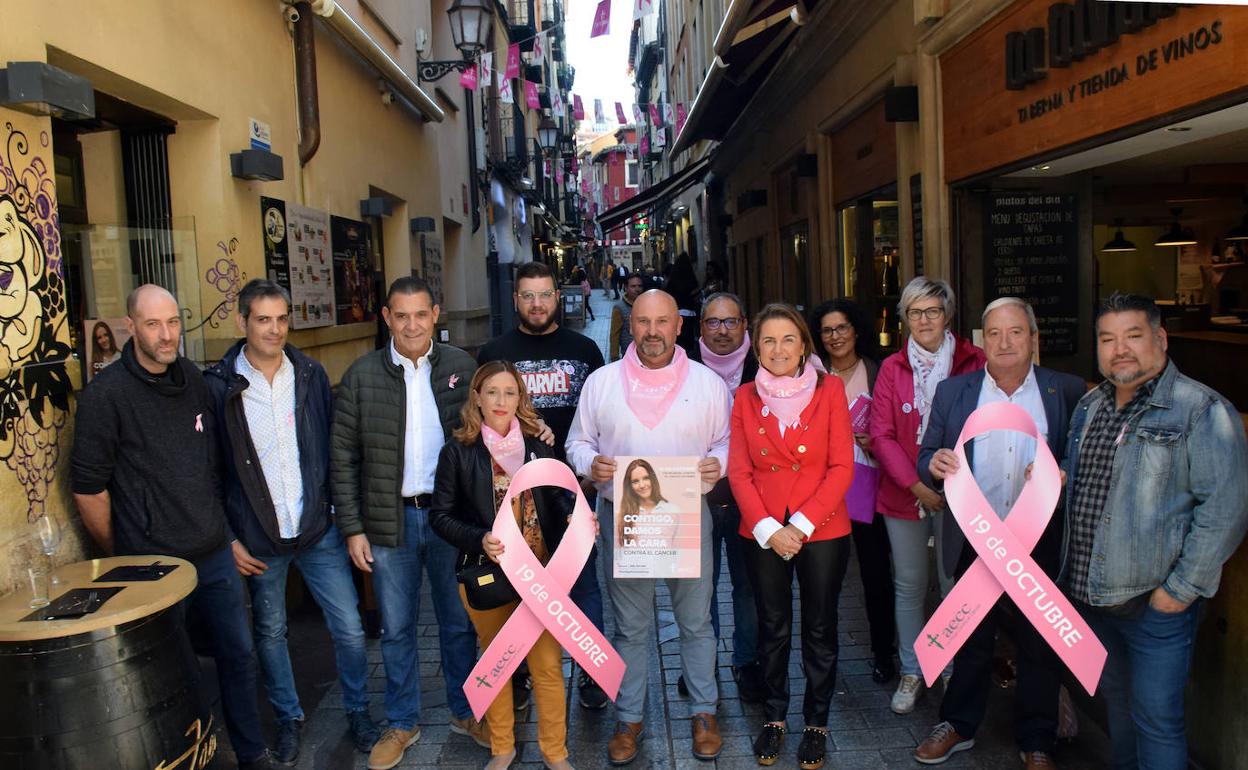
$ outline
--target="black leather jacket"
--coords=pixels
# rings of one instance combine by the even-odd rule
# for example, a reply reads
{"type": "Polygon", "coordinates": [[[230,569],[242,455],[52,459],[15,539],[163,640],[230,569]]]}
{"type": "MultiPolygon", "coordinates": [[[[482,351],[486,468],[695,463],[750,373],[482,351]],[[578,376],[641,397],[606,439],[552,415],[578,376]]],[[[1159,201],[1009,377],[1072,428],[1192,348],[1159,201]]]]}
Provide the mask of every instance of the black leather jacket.
{"type": "MultiPolygon", "coordinates": [[[[479,436],[473,444],[465,445],[452,438],[445,445],[439,455],[429,516],[432,529],[442,538],[459,549],[461,563],[466,555],[474,559],[483,552],[482,539],[492,528],[497,512],[493,491],[493,472],[490,454],[479,436]]],[[[542,486],[532,489],[540,525],[547,550],[553,554],[567,528],[567,521],[573,507],[573,494],[556,487],[542,486]]],[[[555,457],[553,449],[535,438],[525,436],[525,460],[555,457]]]]}

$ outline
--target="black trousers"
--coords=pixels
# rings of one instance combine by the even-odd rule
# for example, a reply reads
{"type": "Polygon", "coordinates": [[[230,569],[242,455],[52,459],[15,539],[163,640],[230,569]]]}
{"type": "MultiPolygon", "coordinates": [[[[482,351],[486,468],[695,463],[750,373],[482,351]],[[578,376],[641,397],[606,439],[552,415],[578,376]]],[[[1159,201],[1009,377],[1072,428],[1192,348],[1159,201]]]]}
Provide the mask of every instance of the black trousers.
{"type": "Polygon", "coordinates": [[[759,628],[758,657],[764,680],[764,711],[766,721],[784,721],[788,712],[790,696],[788,667],[792,644],[793,606],[792,578],[796,574],[800,590],[802,665],[807,680],[803,704],[803,716],[807,726],[826,727],[836,678],[838,652],[838,602],[840,590],[847,570],[850,546],[848,536],[831,540],[807,542],[791,561],[782,560],[772,549],[763,549],[752,538],[744,538],[743,548],[754,592],[759,628]]]}
{"type": "MultiPolygon", "coordinates": [[[[1062,666],[1056,655],[1008,597],[1003,595],[955,656],[952,677],[940,708],[940,719],[950,722],[962,737],[973,737],[985,714],[990,690],[997,627],[1005,628],[1017,646],[1017,679],[1014,722],[1015,739],[1020,750],[1052,752],[1055,748],[1062,666]]],[[[963,574],[975,558],[974,550],[966,545],[959,563],[958,576],[963,574]]]]}
{"type": "Polygon", "coordinates": [[[896,622],[894,608],[895,595],[891,567],[891,550],[886,526],[882,515],[877,514],[871,523],[851,522],[851,533],[859,564],[859,572],[863,586],[864,600],[869,626],[872,653],[877,660],[888,659],[896,652],[896,622]]]}

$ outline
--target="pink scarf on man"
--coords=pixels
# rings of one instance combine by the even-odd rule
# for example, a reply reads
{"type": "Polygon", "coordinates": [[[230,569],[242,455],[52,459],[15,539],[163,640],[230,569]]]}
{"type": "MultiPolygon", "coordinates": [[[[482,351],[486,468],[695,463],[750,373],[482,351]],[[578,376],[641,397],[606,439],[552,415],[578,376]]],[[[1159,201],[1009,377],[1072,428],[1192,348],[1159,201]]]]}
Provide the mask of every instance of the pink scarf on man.
{"type": "Polygon", "coordinates": [[[726,355],[715,354],[699,336],[698,342],[701,353],[702,363],[722,378],[732,391],[740,385],[746,356],[751,349],[750,337],[746,331],[742,345],[736,350],[726,355]]]}
{"type": "Polygon", "coordinates": [[[514,416],[506,435],[501,435],[496,431],[483,422],[481,426],[481,435],[484,443],[491,456],[498,465],[506,471],[509,476],[514,476],[524,463],[524,437],[518,419],[514,416]]]}
{"type": "Polygon", "coordinates": [[[813,399],[818,382],[818,378],[815,368],[808,363],[799,376],[777,376],[760,367],[754,381],[758,393],[764,404],[766,414],[774,414],[780,423],[787,428],[798,424],[802,413],[813,399]]]}
{"type": "Polygon", "coordinates": [[[674,402],[688,375],[689,365],[687,354],[679,345],[675,347],[673,358],[667,366],[659,369],[646,368],[638,358],[635,342],[630,344],[621,360],[621,372],[626,403],[632,413],[647,429],[652,429],[661,422],[674,402]]]}

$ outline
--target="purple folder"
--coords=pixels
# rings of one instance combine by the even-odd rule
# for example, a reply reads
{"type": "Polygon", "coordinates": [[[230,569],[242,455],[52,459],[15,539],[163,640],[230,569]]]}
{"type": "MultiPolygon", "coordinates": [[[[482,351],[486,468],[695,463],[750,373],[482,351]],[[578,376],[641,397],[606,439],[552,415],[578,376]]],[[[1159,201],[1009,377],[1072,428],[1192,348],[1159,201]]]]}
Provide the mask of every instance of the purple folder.
{"type": "Polygon", "coordinates": [[[872,523],[875,513],[876,496],[879,479],[879,469],[865,464],[855,462],[853,466],[854,473],[851,485],[846,495],[846,502],[851,521],[866,523],[872,523]]]}
{"type": "Polygon", "coordinates": [[[868,433],[868,423],[872,398],[868,395],[864,393],[858,395],[849,406],[849,413],[852,429],[855,434],[863,434],[868,433]]]}

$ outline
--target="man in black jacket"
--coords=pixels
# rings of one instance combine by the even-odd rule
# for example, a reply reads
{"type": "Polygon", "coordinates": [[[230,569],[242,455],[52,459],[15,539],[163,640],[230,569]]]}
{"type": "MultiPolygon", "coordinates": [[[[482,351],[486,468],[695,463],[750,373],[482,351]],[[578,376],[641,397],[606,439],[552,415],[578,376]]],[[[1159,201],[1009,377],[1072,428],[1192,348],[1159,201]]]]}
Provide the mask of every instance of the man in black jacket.
{"type": "Polygon", "coordinates": [[[370,753],[369,770],[386,770],[401,762],[405,749],[420,739],[420,682],[416,625],[424,572],[428,577],[439,630],[442,670],[453,732],[470,736],[480,745],[489,747],[485,726],[474,720],[462,687],[476,660],[476,637],[460,598],[456,580],[457,550],[431,531],[428,515],[438,456],[444,443],[459,426],[476,364],[466,352],[433,340],[439,312],[428,284],[418,277],[398,278],[390,287],[382,316],[392,332],[392,343],[357,360],[344,375],[338,391],[331,437],[331,484],[337,524],[356,568],[372,574],[383,622],[382,653],[386,677],[385,706],[389,726],[370,753]]]}
{"type": "MultiPolygon", "coordinates": [[[[717,590],[721,568],[721,548],[725,552],[731,580],[734,623],[733,636],[733,668],[741,700],[748,702],[761,702],[763,698],[762,672],[757,660],[758,626],[753,593],[738,534],[741,516],[725,476],[707,495],[707,502],[712,514],[713,573],[711,611],[714,630],[718,639],[721,632],[720,615],[717,590]]],[[[702,306],[698,343],[689,360],[705,364],[723,379],[734,397],[739,386],[753,381],[759,366],[749,339],[748,322],[741,299],[733,293],[717,292],[707,297],[702,306]]],[[[677,685],[684,695],[685,685],[682,675],[677,685]]]]}
{"type": "Polygon", "coordinates": [[[288,764],[296,762],[304,713],[298,700],[287,643],[286,585],[290,564],[295,564],[322,611],[334,643],[337,665],[349,727],[358,750],[370,752],[380,732],[369,716],[366,686],[368,668],[365,640],[350,563],[343,541],[332,521],[328,476],[332,404],[328,378],[323,366],[287,343],[291,306],[288,292],[273,281],[254,279],[238,295],[238,326],[245,336],[204,376],[212,395],[227,518],[234,534],[233,559],[251,591],[255,640],[267,694],[277,720],[276,760],[288,764]]]}
{"type": "Polygon", "coordinates": [[[86,529],[104,552],[121,555],[166,555],[187,559],[195,565],[199,583],[187,601],[190,614],[206,629],[216,663],[227,728],[241,770],[272,766],[261,734],[256,695],[256,664],[242,584],[229,548],[228,528],[218,493],[211,399],[202,376],[192,362],[178,354],[182,318],[175,298],[162,287],[148,284],[135,289],[127,299],[127,326],[132,336],[123,349],[120,364],[101,370],[79,396],[71,468],[71,486],[86,529]]]}

